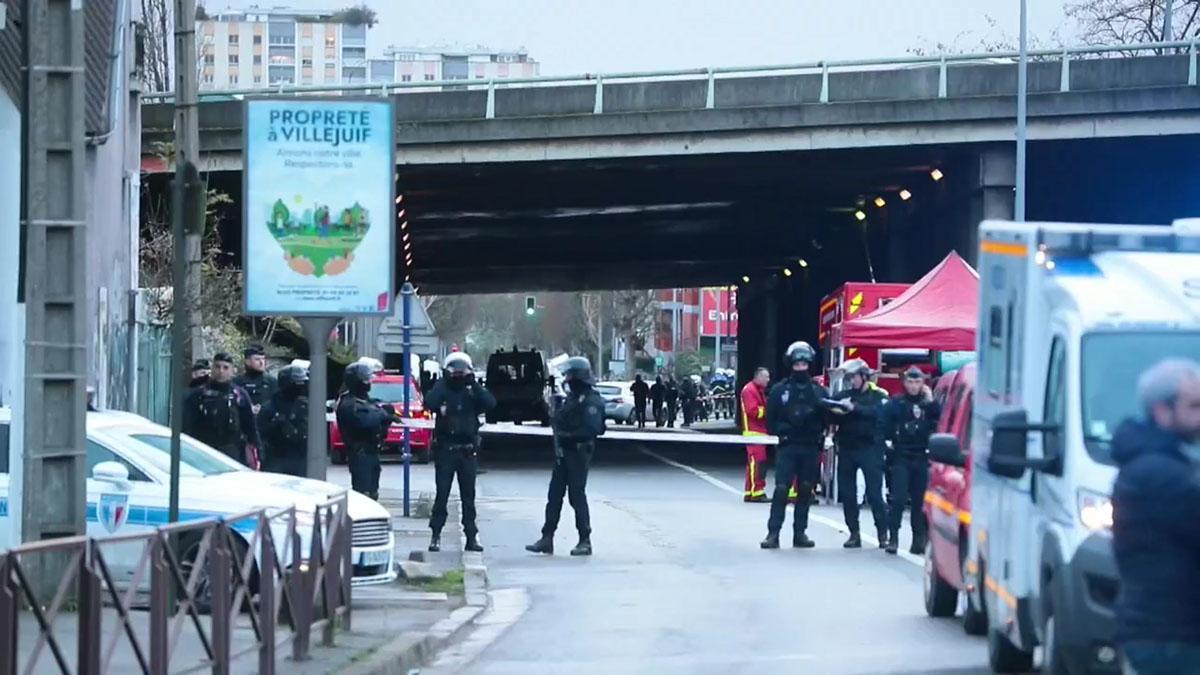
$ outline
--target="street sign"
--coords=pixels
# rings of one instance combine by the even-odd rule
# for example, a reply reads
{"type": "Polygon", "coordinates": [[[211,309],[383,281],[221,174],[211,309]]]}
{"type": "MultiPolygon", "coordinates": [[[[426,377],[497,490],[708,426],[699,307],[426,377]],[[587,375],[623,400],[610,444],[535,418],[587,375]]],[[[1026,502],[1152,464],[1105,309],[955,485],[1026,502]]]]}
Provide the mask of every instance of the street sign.
{"type": "Polygon", "coordinates": [[[656,367],[660,368],[664,366],[665,361],[662,355],[658,355],[655,357],[655,361],[656,367]]]}
{"type": "MultiPolygon", "coordinates": [[[[440,339],[433,335],[413,333],[411,337],[411,353],[425,355],[440,355],[441,347],[440,339]]],[[[379,351],[385,353],[403,353],[403,336],[394,334],[381,334],[377,337],[376,346],[379,351]]]]}
{"type": "Polygon", "coordinates": [[[244,200],[243,225],[245,273],[245,313],[252,315],[332,316],[391,314],[394,291],[394,114],[390,99],[322,98],[253,99],[245,101],[244,200]]]}
{"type": "MultiPolygon", "coordinates": [[[[418,296],[414,295],[410,312],[411,329],[414,333],[435,334],[436,330],[428,314],[418,296]]],[[[403,323],[398,311],[380,323],[379,335],[401,335],[403,331],[403,323]]]]}

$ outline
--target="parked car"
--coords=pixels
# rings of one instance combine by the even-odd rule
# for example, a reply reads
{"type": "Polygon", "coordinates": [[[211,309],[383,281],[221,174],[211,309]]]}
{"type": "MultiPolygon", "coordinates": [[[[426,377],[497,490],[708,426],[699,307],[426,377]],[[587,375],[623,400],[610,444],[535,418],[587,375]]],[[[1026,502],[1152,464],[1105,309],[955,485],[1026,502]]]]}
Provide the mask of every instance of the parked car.
{"type": "Polygon", "coordinates": [[[961,607],[965,632],[974,635],[983,635],[987,626],[987,618],[981,607],[971,600],[969,593],[960,603],[960,593],[964,593],[970,533],[971,422],[977,366],[969,364],[957,371],[943,375],[935,387],[934,396],[941,404],[943,412],[938,424],[937,433],[930,442],[936,453],[931,463],[929,486],[924,499],[924,511],[929,525],[925,561],[924,599],[927,613],[934,617],[950,617],[961,607]],[[962,449],[960,462],[953,453],[946,455],[945,447],[955,451],[962,449]],[[950,464],[938,460],[949,459],[950,464]]]}
{"type": "Polygon", "coordinates": [[[596,390],[605,401],[605,413],[606,419],[615,421],[622,424],[634,424],[636,420],[634,405],[634,399],[631,389],[631,382],[609,381],[596,384],[596,390]]]}
{"type": "Polygon", "coordinates": [[[528,421],[536,421],[543,425],[548,425],[550,420],[551,400],[548,372],[543,355],[536,350],[520,351],[515,348],[511,351],[499,350],[490,356],[487,364],[485,386],[496,398],[498,405],[486,414],[487,423],[510,422],[518,424],[528,421]]]}
{"type": "MultiPolygon", "coordinates": [[[[131,413],[108,411],[87,413],[86,534],[97,537],[147,532],[167,523],[168,503],[170,429],[131,413]]],[[[330,483],[286,475],[253,471],[185,434],[181,438],[180,521],[227,517],[256,509],[284,509],[294,505],[298,508],[297,523],[304,551],[308,550],[316,506],[345,489],[330,483]]],[[[389,583],[396,578],[391,516],[384,507],[364,495],[350,490],[347,503],[352,525],[353,584],[359,585],[389,583]]],[[[11,527],[9,503],[10,477],[8,473],[10,409],[0,407],[0,545],[9,543],[11,527]]],[[[141,543],[114,544],[104,550],[116,583],[132,580],[140,558],[141,543]]],[[[187,568],[197,557],[201,541],[183,541],[182,565],[187,568]]],[[[232,529],[249,551],[245,521],[233,522],[232,529]]],[[[285,523],[278,523],[277,541],[283,541],[285,523]]],[[[288,549],[282,546],[283,564],[291,564],[288,549]]]]}
{"type": "MultiPolygon", "coordinates": [[[[403,405],[405,381],[403,374],[385,370],[373,375],[369,394],[370,398],[388,404],[403,417],[403,405]]],[[[415,462],[428,463],[431,458],[431,439],[432,433],[430,429],[410,429],[410,448],[415,462]]],[[[403,456],[404,426],[394,424],[388,431],[383,450],[382,456],[403,456]]],[[[330,424],[330,444],[332,461],[337,464],[344,464],[347,460],[345,443],[338,428],[335,415],[330,424]]],[[[422,393],[415,382],[409,377],[410,413],[408,419],[430,419],[430,414],[424,409],[422,393]]]]}

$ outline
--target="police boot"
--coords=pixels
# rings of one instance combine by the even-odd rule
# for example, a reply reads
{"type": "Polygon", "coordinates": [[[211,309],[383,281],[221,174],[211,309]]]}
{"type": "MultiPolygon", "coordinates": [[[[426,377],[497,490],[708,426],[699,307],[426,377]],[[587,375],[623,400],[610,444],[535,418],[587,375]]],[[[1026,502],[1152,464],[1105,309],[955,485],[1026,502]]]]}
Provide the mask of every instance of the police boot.
{"type": "Polygon", "coordinates": [[[466,537],[466,542],[464,548],[466,551],[473,552],[481,552],[484,550],[482,545],[478,541],[478,534],[471,534],[466,537]]]}
{"type": "Polygon", "coordinates": [[[434,533],[431,537],[430,543],[428,547],[429,552],[440,552],[440,533],[434,533]]]}
{"type": "Polygon", "coordinates": [[[760,548],[765,549],[776,549],[780,548],[779,533],[768,533],[767,537],[760,543],[760,548]]]}
{"type": "Polygon", "coordinates": [[[856,530],[850,532],[850,535],[848,539],[843,545],[844,548],[849,549],[857,549],[862,547],[862,541],[859,532],[856,530]]]}
{"type": "Polygon", "coordinates": [[[571,549],[570,554],[572,556],[592,556],[592,546],[590,542],[590,538],[584,537],[586,538],[581,538],[577,545],[571,549]]]}
{"type": "Polygon", "coordinates": [[[925,550],[925,539],[924,535],[919,535],[914,533],[912,544],[910,548],[910,553],[917,555],[923,555],[925,550]]]}
{"type": "Polygon", "coordinates": [[[891,530],[887,542],[886,551],[888,554],[895,555],[898,553],[898,530],[891,530]]]}
{"type": "Polygon", "coordinates": [[[541,538],[532,544],[526,546],[525,548],[528,552],[553,555],[554,549],[553,539],[551,537],[543,536],[541,538]]]}
{"type": "Polygon", "coordinates": [[[886,549],[888,545],[889,540],[888,533],[885,529],[877,529],[877,536],[879,544],[878,545],[880,549],[886,549]]]}
{"type": "Polygon", "coordinates": [[[814,541],[809,538],[804,532],[795,534],[794,533],[793,542],[793,548],[814,548],[816,545],[814,541]]]}

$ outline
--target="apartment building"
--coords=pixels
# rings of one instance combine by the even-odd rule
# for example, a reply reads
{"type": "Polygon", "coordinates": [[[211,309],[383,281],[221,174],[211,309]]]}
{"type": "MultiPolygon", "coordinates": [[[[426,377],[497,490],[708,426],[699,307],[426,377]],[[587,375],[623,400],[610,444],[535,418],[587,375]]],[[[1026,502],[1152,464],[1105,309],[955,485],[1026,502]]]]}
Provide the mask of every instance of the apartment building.
{"type": "Polygon", "coordinates": [[[389,46],[384,52],[383,58],[370,59],[369,82],[392,83],[430,81],[486,79],[502,79],[532,77],[540,75],[540,64],[529,56],[525,49],[509,50],[496,50],[481,46],[463,48],[446,46],[402,47],[389,46]]]}

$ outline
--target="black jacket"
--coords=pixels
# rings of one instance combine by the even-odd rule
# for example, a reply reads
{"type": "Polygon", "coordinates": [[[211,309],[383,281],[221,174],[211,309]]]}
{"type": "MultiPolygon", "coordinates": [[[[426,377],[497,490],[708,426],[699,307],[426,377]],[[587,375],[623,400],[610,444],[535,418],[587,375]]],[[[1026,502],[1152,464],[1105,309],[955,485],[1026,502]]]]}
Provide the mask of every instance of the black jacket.
{"type": "Polygon", "coordinates": [[[400,419],[390,407],[386,408],[372,401],[346,393],[339,399],[336,409],[336,418],[339,431],[349,453],[361,451],[376,453],[380,451],[390,425],[400,419]]]}
{"type": "Polygon", "coordinates": [[[264,460],[304,457],[307,451],[307,426],[308,400],[306,396],[287,398],[277,392],[260,410],[257,423],[264,446],[264,460]]]}
{"type": "Polygon", "coordinates": [[[650,386],[644,381],[636,381],[631,384],[630,388],[635,400],[635,404],[639,404],[644,406],[648,399],[650,394],[650,386]]]}
{"type": "Polygon", "coordinates": [[[230,383],[223,384],[211,380],[190,390],[185,400],[183,424],[183,432],[239,461],[246,463],[246,445],[262,447],[248,394],[242,388],[230,383]]]}
{"type": "Polygon", "coordinates": [[[241,376],[235,378],[234,383],[243,388],[249,396],[252,404],[261,406],[270,401],[278,390],[278,384],[276,378],[261,372],[248,371],[241,376]]]}
{"type": "Polygon", "coordinates": [[[855,405],[854,410],[844,414],[834,414],[832,418],[837,425],[836,440],[840,450],[849,450],[876,447],[877,429],[881,412],[888,401],[887,393],[880,389],[869,387],[863,390],[846,389],[832,397],[837,400],[849,400],[855,405]]]}
{"type": "Polygon", "coordinates": [[[437,382],[425,397],[424,402],[426,409],[436,415],[435,438],[438,443],[457,443],[470,444],[475,442],[478,436],[479,416],[494,408],[497,403],[496,398],[483,387],[473,380],[469,386],[453,386],[444,378],[437,382]]]}
{"type": "Polygon", "coordinates": [[[821,401],[828,396],[827,390],[813,381],[811,377],[794,375],[772,387],[768,395],[766,416],[768,429],[772,434],[780,437],[780,446],[797,446],[822,448],[824,432],[830,421],[830,416],[825,405],[821,401]]]}
{"type": "Polygon", "coordinates": [[[562,405],[552,418],[552,427],[555,435],[560,442],[575,443],[592,441],[606,431],[605,414],[605,401],[592,387],[587,387],[584,392],[569,391],[562,405]]]}
{"type": "Polygon", "coordinates": [[[1200,645],[1200,586],[1196,583],[1200,570],[1200,466],[1184,455],[1180,437],[1145,422],[1128,420],[1119,427],[1113,439],[1113,458],[1120,468],[1113,490],[1113,547],[1121,581],[1117,607],[1119,641],[1140,641],[1177,641],[1200,645]]]}
{"type": "Polygon", "coordinates": [[[928,400],[923,395],[913,396],[902,394],[892,398],[882,409],[878,427],[878,446],[883,447],[884,441],[891,441],[893,451],[911,454],[923,454],[927,452],[929,438],[936,430],[942,407],[936,401],[928,400]]]}
{"type": "Polygon", "coordinates": [[[677,402],[679,397],[679,389],[675,382],[671,381],[664,385],[664,399],[667,404],[673,404],[677,402]]]}

